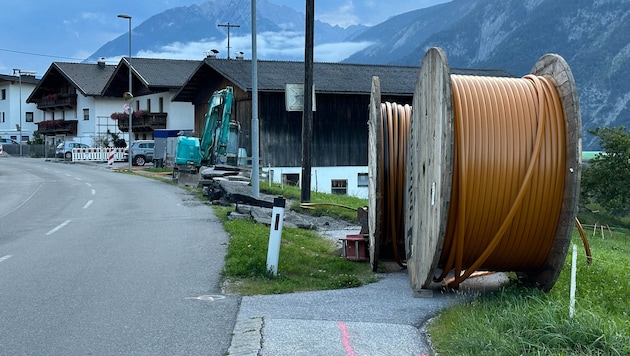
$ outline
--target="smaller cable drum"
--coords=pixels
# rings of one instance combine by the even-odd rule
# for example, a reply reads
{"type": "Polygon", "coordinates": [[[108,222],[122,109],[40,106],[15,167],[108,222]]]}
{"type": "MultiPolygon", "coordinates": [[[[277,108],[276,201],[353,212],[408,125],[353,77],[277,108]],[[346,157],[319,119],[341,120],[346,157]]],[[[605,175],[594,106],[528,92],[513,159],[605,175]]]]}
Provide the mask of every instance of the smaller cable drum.
{"type": "Polygon", "coordinates": [[[581,163],[581,123],[576,87],[569,67],[561,57],[553,54],[543,56],[532,69],[532,73],[521,78],[509,78],[451,75],[444,52],[436,47],[427,52],[422,62],[413,103],[413,111],[409,134],[405,178],[405,250],[411,285],[414,290],[429,288],[433,282],[443,282],[447,277],[449,287],[456,288],[476,271],[514,271],[521,279],[544,290],[551,290],[564,264],[576,213],[581,163]]]}
{"type": "Polygon", "coordinates": [[[370,204],[373,208],[368,211],[370,215],[369,220],[370,258],[373,270],[377,271],[377,263],[379,259],[388,259],[393,260],[405,268],[404,207],[406,155],[408,145],[407,141],[411,118],[411,107],[407,104],[400,104],[393,102],[380,103],[380,82],[378,77],[373,77],[372,99],[369,124],[369,177],[373,177],[368,187],[370,204]]]}

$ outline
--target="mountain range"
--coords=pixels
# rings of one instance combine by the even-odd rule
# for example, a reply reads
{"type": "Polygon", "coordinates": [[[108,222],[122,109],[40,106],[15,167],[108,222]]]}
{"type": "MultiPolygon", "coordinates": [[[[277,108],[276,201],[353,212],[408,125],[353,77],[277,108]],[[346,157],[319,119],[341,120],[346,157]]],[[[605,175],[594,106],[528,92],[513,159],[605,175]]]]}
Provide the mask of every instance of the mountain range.
{"type": "MultiPolygon", "coordinates": [[[[133,29],[133,56],[140,56],[168,52],[168,48],[194,43],[206,46],[205,50],[225,48],[228,37],[232,40],[230,47],[233,54],[238,51],[249,50],[251,46],[251,10],[249,1],[232,2],[219,0],[208,0],[200,4],[178,7],[154,15],[133,29]],[[207,48],[212,45],[220,48],[207,48]]],[[[258,58],[265,59],[280,59],[302,60],[304,55],[303,45],[304,39],[305,15],[287,6],[275,4],[267,0],[257,0],[257,29],[258,37],[262,38],[266,49],[294,43],[296,38],[301,38],[300,42],[302,49],[296,53],[288,48],[265,52],[258,58]]],[[[356,25],[344,28],[319,21],[315,21],[314,35],[316,43],[323,44],[336,42],[365,30],[365,26],[356,25]]],[[[109,58],[127,55],[128,43],[128,35],[124,34],[102,46],[85,61],[94,62],[100,57],[109,58]]],[[[201,51],[198,58],[204,58],[201,51]]]]}
{"type": "MultiPolygon", "coordinates": [[[[501,69],[519,76],[526,74],[540,57],[547,53],[556,53],[564,57],[572,69],[577,84],[582,116],[584,150],[598,150],[598,140],[586,132],[596,127],[626,125],[630,116],[630,81],[626,80],[630,66],[630,8],[626,0],[455,0],[442,4],[401,14],[372,27],[356,26],[344,28],[317,21],[315,25],[315,49],[342,43],[348,52],[339,62],[403,65],[418,65],[427,49],[434,46],[444,48],[451,67],[501,69]]],[[[168,44],[225,40],[226,30],[217,25],[231,22],[241,25],[230,30],[235,38],[247,38],[251,31],[250,6],[230,7],[227,2],[209,0],[202,4],[168,10],[152,17],[134,29],[134,39],[139,53],[157,51],[168,44]]],[[[270,52],[270,58],[258,57],[262,59],[303,60],[304,15],[288,7],[276,5],[267,0],[258,0],[257,33],[276,34],[277,38],[291,34],[293,39],[301,39],[302,51],[270,52]]],[[[122,36],[106,44],[94,53],[93,58],[124,55],[127,45],[126,37],[122,36]]]]}

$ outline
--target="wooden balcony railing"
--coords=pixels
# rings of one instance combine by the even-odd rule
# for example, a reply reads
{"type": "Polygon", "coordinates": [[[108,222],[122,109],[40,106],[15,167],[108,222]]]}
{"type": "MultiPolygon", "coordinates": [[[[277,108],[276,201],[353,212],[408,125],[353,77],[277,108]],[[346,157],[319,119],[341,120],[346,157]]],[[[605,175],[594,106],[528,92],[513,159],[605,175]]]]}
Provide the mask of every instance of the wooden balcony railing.
{"type": "Polygon", "coordinates": [[[63,134],[76,136],[77,130],[78,120],[49,120],[36,123],[38,126],[38,132],[43,135],[50,136],[50,135],[63,134]]]}
{"type": "Polygon", "coordinates": [[[77,103],[77,94],[54,94],[50,95],[47,95],[41,98],[37,104],[37,108],[44,111],[49,110],[66,109],[70,109],[76,107],[77,103]]]}
{"type": "MultiPolygon", "coordinates": [[[[139,117],[132,115],[132,132],[143,132],[152,131],[156,129],[166,129],[167,125],[167,113],[147,113],[139,117]]],[[[118,119],[118,128],[123,132],[128,132],[128,118],[126,119],[118,119]]]]}

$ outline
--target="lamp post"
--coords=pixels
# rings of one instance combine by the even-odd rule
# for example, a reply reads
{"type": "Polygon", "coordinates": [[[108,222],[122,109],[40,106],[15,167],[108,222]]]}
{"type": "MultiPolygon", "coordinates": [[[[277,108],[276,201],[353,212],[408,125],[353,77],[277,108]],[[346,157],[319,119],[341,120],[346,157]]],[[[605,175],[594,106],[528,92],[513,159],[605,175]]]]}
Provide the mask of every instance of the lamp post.
{"type": "Polygon", "coordinates": [[[128,87],[130,100],[129,105],[129,124],[128,128],[129,132],[128,153],[128,157],[129,171],[132,172],[132,155],[131,148],[133,140],[132,135],[132,110],[131,106],[132,90],[132,70],[131,66],[132,48],[131,41],[132,29],[131,24],[132,16],[125,14],[118,14],[117,17],[120,18],[127,19],[129,28],[128,31],[128,48],[129,46],[128,55],[128,69],[129,73],[128,80],[128,87]]]}
{"type": "Polygon", "coordinates": [[[20,157],[22,157],[23,153],[22,148],[22,96],[22,83],[21,79],[22,77],[22,73],[21,69],[13,69],[13,75],[18,74],[19,80],[19,138],[18,140],[20,157]]]}

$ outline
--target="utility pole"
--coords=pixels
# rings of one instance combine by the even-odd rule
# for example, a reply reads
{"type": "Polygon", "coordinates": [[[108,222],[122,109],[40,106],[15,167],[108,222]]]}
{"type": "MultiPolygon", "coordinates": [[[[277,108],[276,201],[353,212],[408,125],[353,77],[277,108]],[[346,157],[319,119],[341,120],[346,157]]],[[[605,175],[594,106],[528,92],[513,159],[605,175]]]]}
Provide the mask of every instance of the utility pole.
{"type": "Polygon", "coordinates": [[[251,0],[252,36],[252,108],[251,130],[252,134],[251,142],[252,146],[252,196],[258,198],[259,196],[259,155],[259,129],[258,106],[258,84],[257,61],[257,39],[256,16],[257,12],[256,7],[256,0],[251,0]]]}
{"type": "Polygon", "coordinates": [[[132,156],[131,149],[133,141],[133,125],[132,116],[133,112],[131,104],[132,92],[132,66],[131,62],[132,54],[132,46],[131,42],[132,38],[132,16],[125,14],[118,14],[117,17],[120,18],[127,19],[129,28],[128,33],[128,74],[129,105],[128,128],[129,137],[128,148],[128,166],[129,172],[132,172],[132,156]]]}
{"type": "Polygon", "coordinates": [[[19,79],[19,128],[18,126],[19,132],[19,137],[18,141],[19,145],[19,154],[21,158],[23,154],[22,147],[22,94],[22,73],[21,69],[13,69],[13,75],[18,75],[19,79]]]}
{"type": "Polygon", "coordinates": [[[226,24],[218,24],[218,27],[227,27],[228,34],[227,39],[227,59],[230,59],[230,30],[232,27],[236,28],[240,27],[240,25],[230,24],[229,22],[226,24]]]}
{"type": "Polygon", "coordinates": [[[311,169],[312,165],[311,158],[311,154],[313,122],[312,99],[313,77],[313,60],[314,38],[314,0],[306,0],[306,18],[305,41],[305,69],[304,92],[303,110],[302,131],[302,163],[301,196],[301,202],[310,202],[311,197],[310,193],[311,185],[311,169]]]}

